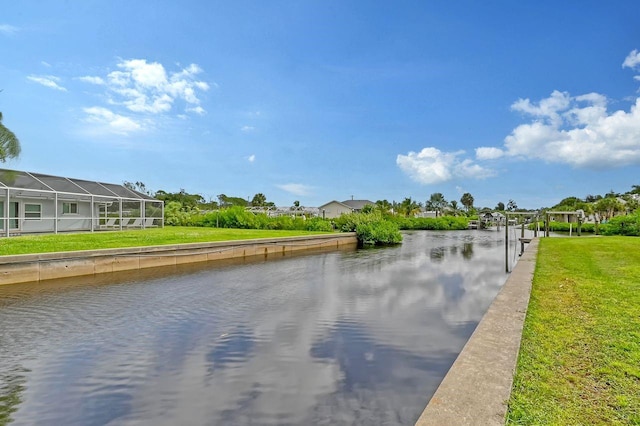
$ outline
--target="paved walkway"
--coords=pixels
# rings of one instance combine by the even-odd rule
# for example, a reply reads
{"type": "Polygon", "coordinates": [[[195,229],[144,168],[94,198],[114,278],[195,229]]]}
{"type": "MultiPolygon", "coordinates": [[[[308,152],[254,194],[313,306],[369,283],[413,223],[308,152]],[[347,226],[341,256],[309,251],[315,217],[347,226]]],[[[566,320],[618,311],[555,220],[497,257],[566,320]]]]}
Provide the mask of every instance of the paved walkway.
{"type": "Polygon", "coordinates": [[[508,279],[442,382],[417,422],[416,426],[437,425],[504,425],[507,408],[506,404],[509,398],[521,339],[523,325],[528,305],[536,259],[539,239],[535,238],[527,247],[508,279]]]}

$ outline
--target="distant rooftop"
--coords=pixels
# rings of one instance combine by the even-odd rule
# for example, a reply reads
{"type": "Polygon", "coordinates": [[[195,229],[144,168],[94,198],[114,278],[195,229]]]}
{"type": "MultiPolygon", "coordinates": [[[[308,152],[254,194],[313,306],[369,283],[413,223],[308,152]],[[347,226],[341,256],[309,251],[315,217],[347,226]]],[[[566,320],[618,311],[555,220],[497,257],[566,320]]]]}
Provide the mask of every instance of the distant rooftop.
{"type": "Polygon", "coordinates": [[[356,210],[360,210],[366,205],[375,205],[375,203],[371,201],[367,200],[345,200],[347,201],[342,201],[341,203],[351,208],[356,210]]]}

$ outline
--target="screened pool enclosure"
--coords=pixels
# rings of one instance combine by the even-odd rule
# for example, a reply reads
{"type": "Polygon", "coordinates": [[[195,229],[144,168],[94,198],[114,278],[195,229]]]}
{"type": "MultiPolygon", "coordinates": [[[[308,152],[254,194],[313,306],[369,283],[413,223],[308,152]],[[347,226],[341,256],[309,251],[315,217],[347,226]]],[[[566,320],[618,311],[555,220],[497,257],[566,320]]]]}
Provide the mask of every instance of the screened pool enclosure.
{"type": "Polygon", "coordinates": [[[36,173],[0,169],[0,236],[8,236],[35,233],[46,233],[138,229],[163,226],[163,202],[147,195],[130,189],[122,185],[53,176],[36,173]]]}

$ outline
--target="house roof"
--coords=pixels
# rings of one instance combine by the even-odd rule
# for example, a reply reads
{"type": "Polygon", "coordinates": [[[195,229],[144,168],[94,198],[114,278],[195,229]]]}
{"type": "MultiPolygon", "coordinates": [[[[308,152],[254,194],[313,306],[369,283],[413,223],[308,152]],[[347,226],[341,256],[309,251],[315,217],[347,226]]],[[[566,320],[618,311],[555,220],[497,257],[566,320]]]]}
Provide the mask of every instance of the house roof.
{"type": "Polygon", "coordinates": [[[360,210],[366,205],[375,205],[375,203],[368,200],[346,200],[341,203],[351,208],[356,210],[360,210]]]}
{"type": "Polygon", "coordinates": [[[368,200],[348,200],[340,202],[341,201],[333,200],[329,202],[322,205],[317,208],[321,210],[325,207],[333,203],[338,204],[346,208],[354,210],[360,210],[366,205],[375,205],[375,203],[368,200]]]}
{"type": "Polygon", "coordinates": [[[42,195],[59,193],[60,194],[78,195],[88,197],[92,196],[101,198],[116,199],[147,200],[156,200],[153,197],[130,189],[122,185],[93,181],[48,175],[37,173],[4,169],[0,169],[0,190],[5,189],[18,192],[22,191],[26,194],[38,194],[42,195]]]}

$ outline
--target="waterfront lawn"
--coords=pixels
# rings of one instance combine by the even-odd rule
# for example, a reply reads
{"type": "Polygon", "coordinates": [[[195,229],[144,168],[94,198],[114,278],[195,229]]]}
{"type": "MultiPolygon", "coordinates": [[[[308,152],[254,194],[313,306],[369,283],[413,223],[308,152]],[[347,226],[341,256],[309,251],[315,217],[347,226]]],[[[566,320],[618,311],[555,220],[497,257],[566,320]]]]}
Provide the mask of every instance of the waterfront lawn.
{"type": "Polygon", "coordinates": [[[167,227],[140,230],[110,231],[87,233],[34,235],[4,238],[0,238],[0,255],[10,255],[67,251],[133,247],[187,243],[240,240],[262,238],[270,238],[326,234],[326,232],[294,231],[286,230],[261,230],[191,227],[167,227]]]}
{"type": "Polygon", "coordinates": [[[627,237],[575,238],[547,238],[541,240],[533,285],[507,417],[507,424],[640,424],[640,238],[627,237]]]}

